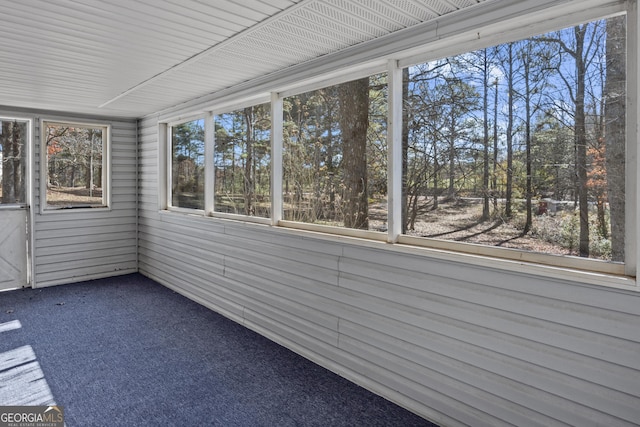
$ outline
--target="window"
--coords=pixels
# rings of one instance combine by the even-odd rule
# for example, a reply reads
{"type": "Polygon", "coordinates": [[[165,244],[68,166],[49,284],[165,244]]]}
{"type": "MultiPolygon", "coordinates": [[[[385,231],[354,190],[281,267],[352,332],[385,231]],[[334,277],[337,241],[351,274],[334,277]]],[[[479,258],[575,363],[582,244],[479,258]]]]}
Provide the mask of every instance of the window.
{"type": "Polygon", "coordinates": [[[406,206],[403,225],[406,235],[433,238],[549,254],[586,257],[613,262],[624,262],[625,216],[625,16],[599,20],[534,37],[416,65],[404,70],[408,93],[404,100],[406,124],[408,131],[405,149],[406,165],[404,171],[406,206]]]}
{"type": "Polygon", "coordinates": [[[108,207],[108,173],[108,150],[109,127],[103,125],[51,122],[44,121],[43,126],[43,170],[44,182],[43,207],[48,210],[82,208],[101,208],[108,207]]]}
{"type": "Polygon", "coordinates": [[[170,127],[171,155],[171,207],[204,210],[204,170],[205,166],[204,155],[204,119],[199,119],[178,124],[170,127]]]}
{"type": "Polygon", "coordinates": [[[215,138],[214,164],[215,170],[214,211],[219,212],[267,218],[271,217],[270,180],[271,169],[270,148],[271,127],[270,104],[262,104],[214,116],[215,138]]]}
{"type": "MultiPolygon", "coordinates": [[[[171,206],[205,210],[207,214],[238,214],[253,222],[268,219],[275,225],[365,238],[581,270],[635,276],[636,243],[626,204],[635,205],[635,193],[627,204],[625,182],[634,182],[637,173],[636,156],[637,132],[626,124],[627,109],[635,112],[636,91],[627,94],[627,22],[620,3],[608,12],[609,18],[592,20],[596,12],[577,11],[550,24],[526,14],[527,28],[510,19],[508,31],[491,22],[468,48],[438,39],[420,49],[431,60],[420,63],[416,46],[398,58],[381,63],[353,64],[353,70],[335,70],[323,79],[314,75],[271,93],[272,103],[216,114],[204,137],[204,119],[171,125],[171,206]],[[581,24],[525,38],[534,26],[544,31],[571,19],[581,24]],[[205,140],[212,143],[204,162],[205,140]],[[213,189],[205,188],[204,169],[213,189]]],[[[221,101],[235,106],[244,101],[225,98],[221,101]]],[[[628,87],[637,86],[633,72],[628,87]]]]}
{"type": "Polygon", "coordinates": [[[387,221],[386,202],[387,177],[386,172],[386,74],[363,78],[290,97],[284,99],[283,178],[284,220],[366,230],[384,230],[387,221]]]}
{"type": "Polygon", "coordinates": [[[2,119],[0,122],[0,205],[22,205],[26,204],[26,198],[25,194],[26,190],[26,155],[29,127],[29,121],[2,119]]]}

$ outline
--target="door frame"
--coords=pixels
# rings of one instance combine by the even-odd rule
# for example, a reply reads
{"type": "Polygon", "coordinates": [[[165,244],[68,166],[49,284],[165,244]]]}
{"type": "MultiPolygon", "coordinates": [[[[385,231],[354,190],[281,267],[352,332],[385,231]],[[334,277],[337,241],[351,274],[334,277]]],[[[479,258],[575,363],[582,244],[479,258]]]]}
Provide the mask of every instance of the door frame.
{"type": "Polygon", "coordinates": [[[9,110],[0,110],[0,121],[9,120],[14,120],[27,122],[27,131],[25,147],[26,154],[24,158],[25,166],[25,201],[24,205],[2,207],[0,204],[0,209],[14,210],[18,209],[26,211],[26,217],[25,242],[26,250],[24,255],[26,258],[25,262],[26,268],[25,283],[21,284],[23,288],[34,287],[34,278],[35,276],[33,258],[34,238],[33,234],[34,214],[33,205],[34,187],[35,183],[34,176],[35,167],[33,154],[35,150],[36,122],[36,116],[12,112],[9,110]]]}

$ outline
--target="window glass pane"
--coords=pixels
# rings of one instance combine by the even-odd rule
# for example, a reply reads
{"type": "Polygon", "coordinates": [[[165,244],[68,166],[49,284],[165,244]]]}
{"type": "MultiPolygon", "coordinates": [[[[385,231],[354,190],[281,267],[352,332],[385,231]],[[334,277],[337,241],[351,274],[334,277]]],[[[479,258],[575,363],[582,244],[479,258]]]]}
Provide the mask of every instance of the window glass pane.
{"type": "Polygon", "coordinates": [[[270,189],[270,143],[271,127],[270,104],[263,104],[215,116],[215,188],[214,211],[269,218],[271,212],[270,189]]]}
{"type": "Polygon", "coordinates": [[[84,126],[75,124],[53,123],[45,123],[46,177],[47,181],[46,200],[46,208],[51,209],[92,207],[102,207],[106,206],[103,182],[104,167],[103,162],[107,160],[104,151],[105,139],[107,135],[107,128],[100,126],[84,126]]]}
{"type": "Polygon", "coordinates": [[[284,100],[284,142],[283,175],[284,219],[295,221],[368,230],[384,230],[387,222],[386,197],[387,182],[386,163],[386,134],[387,92],[386,75],[377,75],[290,97],[284,100]]]}
{"type": "Polygon", "coordinates": [[[404,140],[406,206],[404,210],[405,234],[553,254],[583,256],[618,262],[624,262],[625,146],[625,16],[605,20],[600,20],[531,38],[417,65],[405,70],[406,96],[404,100],[406,132],[404,140]]]}
{"type": "Polygon", "coordinates": [[[171,199],[173,207],[197,209],[204,209],[204,120],[200,119],[176,125],[171,128],[172,190],[171,199]]]}
{"type": "Polygon", "coordinates": [[[12,120],[1,120],[0,126],[0,204],[25,204],[26,158],[26,153],[28,129],[28,122],[12,120]]]}

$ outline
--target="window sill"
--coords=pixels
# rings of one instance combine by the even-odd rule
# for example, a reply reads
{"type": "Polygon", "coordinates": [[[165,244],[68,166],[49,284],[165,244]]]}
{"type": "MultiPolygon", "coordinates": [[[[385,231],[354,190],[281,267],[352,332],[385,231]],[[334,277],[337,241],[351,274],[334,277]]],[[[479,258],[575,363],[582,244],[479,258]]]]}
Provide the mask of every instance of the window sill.
{"type": "Polygon", "coordinates": [[[51,208],[41,208],[39,212],[43,215],[71,213],[77,213],[82,212],[86,213],[91,212],[101,212],[110,211],[113,209],[109,206],[72,206],[74,207],[51,208]]]}
{"type": "Polygon", "coordinates": [[[404,235],[398,243],[386,243],[386,233],[362,230],[354,230],[310,224],[282,221],[275,227],[262,221],[253,221],[243,218],[208,216],[198,211],[190,211],[160,210],[163,215],[180,215],[240,227],[256,227],[256,231],[267,229],[271,232],[304,238],[311,238],[342,245],[352,245],[360,247],[424,257],[486,269],[492,269],[524,276],[536,276],[544,280],[569,282],[579,286],[595,286],[636,292],[640,292],[636,282],[636,278],[613,273],[590,271],[582,269],[534,263],[530,261],[500,258],[481,254],[476,254],[448,249],[429,247],[424,243],[420,245],[407,243],[404,235]]]}
{"type": "Polygon", "coordinates": [[[23,210],[27,209],[27,205],[25,204],[0,204],[0,210],[23,210]]]}
{"type": "Polygon", "coordinates": [[[640,291],[636,284],[636,278],[614,273],[593,271],[563,266],[543,264],[530,261],[504,258],[431,247],[412,245],[405,242],[401,241],[392,246],[413,253],[429,254],[428,256],[452,262],[458,262],[479,267],[504,271],[516,274],[538,276],[545,279],[555,281],[567,281],[582,285],[592,285],[603,286],[633,291],[640,291]]]}

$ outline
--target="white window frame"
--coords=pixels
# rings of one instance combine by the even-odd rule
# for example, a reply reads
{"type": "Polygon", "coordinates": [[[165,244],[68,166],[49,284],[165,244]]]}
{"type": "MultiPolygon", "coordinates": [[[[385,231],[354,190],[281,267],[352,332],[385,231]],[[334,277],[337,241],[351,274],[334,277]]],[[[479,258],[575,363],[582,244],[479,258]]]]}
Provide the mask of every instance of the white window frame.
{"type": "MultiPolygon", "coordinates": [[[[389,188],[390,212],[394,212],[393,224],[390,220],[388,241],[403,244],[440,250],[473,254],[484,257],[492,261],[509,260],[532,264],[614,275],[635,276],[638,259],[637,247],[638,233],[636,222],[637,200],[635,184],[638,176],[637,152],[638,138],[637,127],[630,125],[638,121],[637,101],[638,97],[637,81],[638,77],[637,54],[638,50],[637,3],[611,2],[607,5],[588,0],[578,5],[566,4],[543,11],[530,26],[521,20],[502,21],[472,33],[461,34],[426,45],[424,53],[413,53],[396,61],[389,61],[389,76],[395,75],[393,97],[401,96],[401,72],[403,68],[453,55],[461,54],[569,27],[576,24],[615,16],[627,12],[627,101],[626,204],[627,210],[626,215],[625,263],[615,263],[589,258],[562,256],[489,246],[402,235],[397,222],[401,214],[401,197],[394,196],[401,193],[402,168],[389,171],[390,181],[389,188]],[[590,2],[595,7],[588,7],[590,2]]],[[[390,150],[389,166],[401,156],[401,143],[398,129],[393,129],[395,142],[389,141],[390,150]]],[[[402,106],[395,105],[389,108],[389,123],[401,122],[402,106]]],[[[534,19],[528,16],[526,20],[534,19]]]]}
{"type": "Polygon", "coordinates": [[[112,123],[96,121],[80,121],[50,118],[42,118],[40,122],[40,169],[39,173],[40,183],[40,214],[49,214],[71,212],[102,212],[111,210],[112,173],[111,172],[111,151],[112,129],[112,123]],[[48,205],[46,193],[47,192],[48,172],[46,130],[46,125],[72,126],[88,128],[102,128],[102,205],[89,207],[81,206],[73,206],[62,208],[58,208],[48,205]]]}
{"type": "Polygon", "coordinates": [[[207,148],[210,144],[208,142],[208,135],[211,131],[207,132],[207,114],[199,113],[194,115],[179,118],[174,121],[160,124],[159,134],[165,137],[161,138],[160,157],[160,164],[165,164],[162,169],[163,173],[160,178],[160,183],[164,182],[164,188],[160,198],[161,209],[178,212],[191,213],[204,213],[208,207],[207,193],[208,183],[207,176],[208,152],[207,148]],[[205,136],[204,140],[205,146],[205,160],[204,205],[204,209],[197,209],[173,206],[172,183],[173,178],[172,171],[172,161],[173,157],[172,152],[172,128],[178,125],[199,120],[203,120],[205,124],[205,136]]]}
{"type": "Polygon", "coordinates": [[[0,115],[0,121],[17,121],[26,123],[27,135],[24,137],[26,142],[24,147],[25,151],[24,161],[25,163],[25,186],[24,203],[7,204],[0,204],[0,210],[5,209],[28,208],[32,205],[32,177],[31,173],[32,167],[32,144],[33,126],[34,120],[31,118],[17,117],[2,115],[0,115]]]}
{"type": "MultiPolygon", "coordinates": [[[[282,122],[278,123],[279,131],[273,141],[272,151],[278,150],[280,162],[277,169],[273,167],[278,176],[274,177],[278,184],[279,210],[278,219],[273,221],[274,225],[300,230],[319,232],[378,241],[387,241],[387,233],[380,231],[354,229],[343,227],[291,221],[282,219],[283,195],[282,191],[283,175],[282,163],[283,147],[283,125],[282,120],[284,99],[293,96],[314,91],[366,77],[388,72],[382,61],[368,64],[361,65],[350,71],[342,70],[334,75],[328,75],[323,78],[317,78],[304,82],[300,82],[293,86],[274,93],[272,108],[279,108],[278,116],[282,122]]],[[[277,126],[273,122],[271,126],[277,126]]],[[[272,118],[274,113],[272,109],[272,118]]],[[[389,136],[386,141],[389,142],[389,136]]]]}
{"type": "Polygon", "coordinates": [[[417,251],[428,251],[432,256],[499,269],[527,271],[537,275],[626,288],[635,281],[637,267],[640,263],[638,215],[640,211],[640,199],[637,195],[640,166],[637,162],[640,130],[632,124],[640,121],[638,106],[640,73],[638,64],[640,15],[636,0],[599,0],[567,1],[542,0],[525,2],[509,1],[502,5],[490,3],[478,14],[470,15],[463,24],[448,15],[430,30],[419,34],[411,31],[388,38],[387,45],[375,43],[375,50],[350,55],[339,55],[332,66],[322,67],[322,74],[309,68],[297,76],[286,71],[281,78],[275,78],[272,84],[262,83],[254,90],[270,93],[272,127],[271,132],[271,192],[272,202],[270,219],[213,212],[213,114],[265,102],[243,89],[237,95],[227,93],[212,106],[201,107],[206,113],[172,122],[160,122],[160,144],[166,148],[160,150],[161,180],[168,188],[160,187],[160,210],[182,210],[169,207],[170,194],[170,126],[199,118],[205,117],[205,215],[210,217],[264,223],[283,228],[319,232],[329,236],[345,236],[386,242],[417,251]],[[402,165],[401,128],[402,112],[402,69],[409,66],[509,42],[595,20],[608,18],[623,13],[627,14],[627,102],[626,233],[625,264],[618,264],[592,259],[536,253],[527,251],[401,235],[402,165]],[[283,171],[282,167],[283,141],[283,98],[386,71],[388,76],[388,120],[387,124],[388,164],[388,229],[385,233],[287,221],[283,221],[283,171]]]}
{"type": "Polygon", "coordinates": [[[274,166],[273,153],[274,146],[273,142],[274,138],[273,133],[274,120],[273,113],[273,104],[270,105],[271,123],[272,127],[270,131],[271,139],[271,147],[270,159],[271,163],[270,190],[271,216],[270,218],[239,214],[220,212],[215,211],[215,130],[214,121],[216,115],[225,114],[245,108],[270,103],[270,99],[257,98],[240,102],[234,102],[221,104],[207,113],[206,124],[210,129],[205,128],[205,133],[206,149],[211,159],[206,161],[206,165],[212,165],[209,167],[205,166],[205,174],[207,177],[207,171],[211,176],[205,181],[210,184],[210,189],[205,196],[205,204],[207,200],[207,195],[210,199],[210,208],[206,209],[205,214],[210,217],[235,220],[263,224],[272,224],[274,213],[274,197],[273,170],[274,166]]]}

